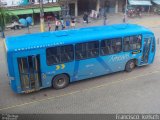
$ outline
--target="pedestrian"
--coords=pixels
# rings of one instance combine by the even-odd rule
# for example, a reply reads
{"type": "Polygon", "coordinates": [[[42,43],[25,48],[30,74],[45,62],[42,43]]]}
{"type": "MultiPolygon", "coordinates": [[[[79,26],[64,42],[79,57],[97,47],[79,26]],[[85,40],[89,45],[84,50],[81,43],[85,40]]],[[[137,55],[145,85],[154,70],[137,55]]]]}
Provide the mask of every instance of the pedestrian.
{"type": "Polygon", "coordinates": [[[103,25],[107,25],[108,19],[107,21],[107,16],[104,16],[104,18],[103,25]]]}
{"type": "Polygon", "coordinates": [[[52,30],[51,29],[51,24],[49,18],[48,20],[48,31],[52,30]]]}
{"type": "Polygon", "coordinates": [[[59,30],[59,28],[60,24],[61,24],[57,18],[55,20],[55,31],[59,30]]]}
{"type": "Polygon", "coordinates": [[[60,21],[61,23],[61,29],[64,30],[65,29],[64,20],[62,17],[60,21]]]}
{"type": "Polygon", "coordinates": [[[123,23],[126,23],[126,13],[124,13],[123,18],[123,23]]]}
{"type": "Polygon", "coordinates": [[[88,13],[86,11],[83,16],[83,18],[84,22],[88,24],[89,23],[88,18],[88,13]]]}
{"type": "Polygon", "coordinates": [[[68,30],[70,27],[70,19],[67,19],[66,22],[66,26],[68,30]]]}
{"type": "Polygon", "coordinates": [[[75,17],[72,17],[71,20],[71,27],[74,28],[75,28],[75,17]]]}

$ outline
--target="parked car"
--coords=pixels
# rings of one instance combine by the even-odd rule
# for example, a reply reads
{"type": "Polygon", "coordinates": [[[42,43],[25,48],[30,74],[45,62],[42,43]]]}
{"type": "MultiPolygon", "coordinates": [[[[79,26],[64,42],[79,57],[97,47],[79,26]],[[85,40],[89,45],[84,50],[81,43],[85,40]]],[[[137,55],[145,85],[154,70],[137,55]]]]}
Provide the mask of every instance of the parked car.
{"type": "Polygon", "coordinates": [[[14,29],[14,30],[23,28],[26,27],[18,22],[14,21],[11,25],[6,26],[6,28],[14,29]]]}

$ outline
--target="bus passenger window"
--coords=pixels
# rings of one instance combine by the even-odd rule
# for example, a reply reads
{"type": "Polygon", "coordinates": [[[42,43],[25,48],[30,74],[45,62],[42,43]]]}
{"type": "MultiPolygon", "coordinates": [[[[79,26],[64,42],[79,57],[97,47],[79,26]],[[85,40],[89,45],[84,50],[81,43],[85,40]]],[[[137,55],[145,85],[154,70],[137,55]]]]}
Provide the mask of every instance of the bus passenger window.
{"type": "Polygon", "coordinates": [[[101,55],[105,55],[118,53],[118,52],[122,51],[122,39],[120,38],[116,38],[114,39],[102,40],[101,43],[101,55]]]}
{"type": "Polygon", "coordinates": [[[95,41],[93,42],[89,42],[87,45],[87,57],[90,58],[91,58],[99,56],[99,41],[95,41]]]}
{"type": "Polygon", "coordinates": [[[125,37],[124,40],[124,51],[137,50],[141,48],[141,43],[142,39],[141,35],[138,35],[136,36],[125,37]]]}
{"type": "Polygon", "coordinates": [[[67,45],[63,46],[55,47],[47,48],[46,52],[47,58],[47,64],[49,65],[58,64],[66,62],[69,62],[73,60],[74,58],[74,50],[73,52],[74,48],[73,50],[73,45],[67,45]]]}
{"type": "Polygon", "coordinates": [[[80,44],[76,44],[75,49],[76,53],[75,51],[76,55],[76,60],[84,59],[87,58],[86,49],[86,47],[87,43],[78,43],[80,44]]]}
{"type": "Polygon", "coordinates": [[[124,51],[129,51],[130,50],[130,46],[129,37],[125,37],[127,38],[124,38],[124,51]]]}
{"type": "Polygon", "coordinates": [[[62,64],[64,62],[69,62],[73,60],[74,59],[73,46],[74,45],[67,45],[65,46],[61,46],[61,50],[60,48],[61,54],[61,60],[62,64]]]}
{"type": "Polygon", "coordinates": [[[117,39],[113,39],[112,42],[112,46],[114,51],[113,52],[114,54],[122,51],[122,39],[120,38],[115,38],[117,39]]]}
{"type": "Polygon", "coordinates": [[[59,47],[50,47],[52,48],[47,48],[46,52],[47,58],[47,64],[50,65],[60,63],[60,58],[59,47]]]}

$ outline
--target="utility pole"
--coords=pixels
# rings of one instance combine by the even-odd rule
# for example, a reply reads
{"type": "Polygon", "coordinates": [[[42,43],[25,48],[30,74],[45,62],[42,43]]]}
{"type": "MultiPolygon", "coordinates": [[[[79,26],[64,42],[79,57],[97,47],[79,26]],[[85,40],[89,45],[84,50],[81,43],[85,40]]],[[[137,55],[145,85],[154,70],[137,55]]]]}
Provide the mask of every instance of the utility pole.
{"type": "Polygon", "coordinates": [[[126,1],[125,11],[125,15],[127,15],[127,3],[128,5],[127,0],[126,1]]]}
{"type": "Polygon", "coordinates": [[[69,16],[69,0],[66,0],[66,6],[67,12],[67,16],[69,16]]]}
{"type": "Polygon", "coordinates": [[[40,0],[40,31],[43,32],[45,31],[44,18],[44,13],[43,4],[43,0],[40,0]]]}
{"type": "Polygon", "coordinates": [[[62,14],[63,18],[65,18],[66,19],[69,15],[70,17],[69,12],[69,0],[65,0],[63,5],[62,8],[62,14]]]}
{"type": "Polygon", "coordinates": [[[123,22],[126,23],[127,13],[127,3],[128,5],[127,0],[126,1],[125,5],[126,3],[125,7],[125,11],[124,15],[123,22]]]}

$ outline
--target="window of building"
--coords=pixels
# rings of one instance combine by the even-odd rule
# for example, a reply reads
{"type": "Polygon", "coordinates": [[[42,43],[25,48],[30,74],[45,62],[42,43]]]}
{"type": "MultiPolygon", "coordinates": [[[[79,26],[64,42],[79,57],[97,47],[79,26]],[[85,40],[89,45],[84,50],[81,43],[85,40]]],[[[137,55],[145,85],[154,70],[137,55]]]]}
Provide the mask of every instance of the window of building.
{"type": "Polygon", "coordinates": [[[124,40],[124,49],[123,47],[124,51],[136,50],[139,50],[141,47],[142,38],[141,35],[136,35],[138,36],[133,36],[125,37],[124,40]]]}
{"type": "Polygon", "coordinates": [[[99,41],[94,41],[92,42],[82,43],[76,44],[75,51],[76,49],[76,60],[87,59],[87,58],[91,58],[99,56],[99,41]]]}
{"type": "Polygon", "coordinates": [[[101,42],[101,55],[115,54],[122,51],[122,39],[120,38],[113,38],[115,39],[111,39],[103,40],[101,42]]]}
{"type": "Polygon", "coordinates": [[[50,65],[57,64],[65,62],[69,62],[73,60],[74,56],[73,47],[73,45],[67,45],[63,46],[55,47],[47,48],[46,52],[47,58],[47,64],[50,65]]]}

